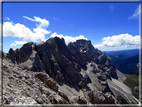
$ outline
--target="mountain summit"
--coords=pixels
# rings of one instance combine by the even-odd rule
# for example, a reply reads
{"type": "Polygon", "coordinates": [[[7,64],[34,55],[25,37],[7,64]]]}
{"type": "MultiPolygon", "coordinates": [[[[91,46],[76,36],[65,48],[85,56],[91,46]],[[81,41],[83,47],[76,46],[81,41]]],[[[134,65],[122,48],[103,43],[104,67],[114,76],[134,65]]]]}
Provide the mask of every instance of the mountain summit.
{"type": "MultiPolygon", "coordinates": [[[[69,43],[67,47],[63,38],[54,37],[49,39],[45,42],[37,43],[30,42],[25,44],[19,49],[14,50],[10,49],[8,54],[7,54],[6,58],[3,62],[7,64],[3,64],[4,69],[4,90],[8,90],[6,85],[8,84],[7,80],[11,79],[5,76],[10,75],[10,71],[7,75],[7,69],[13,69],[13,67],[17,67],[19,69],[12,70],[11,75],[15,78],[21,81],[21,77],[16,76],[22,72],[27,75],[32,75],[26,79],[29,83],[33,83],[30,86],[31,90],[39,90],[39,94],[37,96],[43,99],[43,96],[40,94],[44,94],[45,100],[40,102],[34,99],[36,98],[31,96],[33,95],[29,93],[28,97],[33,100],[38,104],[114,104],[125,103],[118,100],[118,96],[121,96],[126,102],[130,104],[135,103],[137,105],[138,101],[131,93],[130,88],[126,86],[123,82],[126,78],[123,74],[114,67],[108,57],[99,50],[94,48],[90,40],[78,40],[73,43],[69,43]],[[47,84],[47,89],[43,91],[44,85],[34,87],[36,80],[37,82],[41,81],[45,84],[47,84]],[[47,91],[49,87],[53,92],[47,91]],[[12,74],[16,70],[17,74],[12,74]],[[43,87],[40,91],[39,87],[43,87]],[[50,96],[51,95],[54,91],[54,95],[50,96]],[[13,66],[8,65],[12,64],[13,66]]],[[[6,95],[4,97],[6,101],[9,99],[6,95]]],[[[10,103],[12,102],[17,104],[14,99],[10,103]]],[[[26,85],[27,84],[24,79],[23,81],[26,85]]],[[[26,97],[25,93],[22,95],[26,97]]],[[[25,89],[27,88],[25,85],[25,89]]],[[[15,96],[13,99],[17,97],[15,96]]],[[[15,85],[14,83],[11,84],[15,85]]]]}

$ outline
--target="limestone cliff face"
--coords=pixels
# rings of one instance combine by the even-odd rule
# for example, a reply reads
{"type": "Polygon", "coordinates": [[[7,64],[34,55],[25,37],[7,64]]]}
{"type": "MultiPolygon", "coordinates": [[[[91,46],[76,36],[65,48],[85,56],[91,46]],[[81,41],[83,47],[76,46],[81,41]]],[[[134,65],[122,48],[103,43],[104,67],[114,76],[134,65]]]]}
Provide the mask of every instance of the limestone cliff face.
{"type": "MultiPolygon", "coordinates": [[[[35,84],[36,81],[41,82],[47,85],[46,91],[49,90],[48,88],[52,89],[63,101],[58,101],[53,97],[54,101],[41,101],[40,104],[72,104],[76,103],[81,104],[101,104],[99,103],[108,104],[115,104],[119,103],[117,99],[116,91],[118,87],[112,88],[116,82],[114,84],[114,80],[119,82],[124,85],[122,80],[126,78],[123,74],[118,71],[111,63],[107,56],[100,51],[96,49],[92,46],[91,41],[85,40],[78,40],[73,43],[69,43],[67,47],[64,40],[57,37],[53,38],[49,38],[46,42],[36,43],[31,42],[23,45],[23,47],[14,51],[13,49],[10,49],[6,57],[13,65],[13,67],[17,67],[21,70],[15,70],[11,72],[22,72],[29,73],[25,75],[32,75],[28,81],[30,84],[30,80],[35,84]]],[[[130,100],[121,94],[123,93],[119,93],[123,98],[127,100],[128,103],[138,103],[133,96],[130,100]]],[[[5,72],[9,67],[8,65],[3,65],[4,70],[5,77],[7,72],[5,72]]],[[[50,100],[45,93],[44,92],[46,99],[50,100]]],[[[29,95],[30,98],[36,102],[36,100],[29,95]]],[[[37,87],[32,89],[34,90],[40,86],[35,86],[37,87]]],[[[14,75],[9,73],[8,75],[14,75]]],[[[7,76],[5,79],[9,79],[7,76]]],[[[9,83],[7,81],[5,85],[9,83]]],[[[15,85],[14,83],[9,85],[15,85]]],[[[131,90],[128,87],[127,90],[131,90]]],[[[43,93],[40,90],[39,93],[43,93]]],[[[124,94],[127,93],[125,90],[124,94]]],[[[17,78],[16,76],[12,78],[17,78]]],[[[126,95],[129,96],[130,93],[126,95]]],[[[42,85],[39,87],[43,87],[42,85]]],[[[42,100],[42,96],[40,96],[42,100]]]]}

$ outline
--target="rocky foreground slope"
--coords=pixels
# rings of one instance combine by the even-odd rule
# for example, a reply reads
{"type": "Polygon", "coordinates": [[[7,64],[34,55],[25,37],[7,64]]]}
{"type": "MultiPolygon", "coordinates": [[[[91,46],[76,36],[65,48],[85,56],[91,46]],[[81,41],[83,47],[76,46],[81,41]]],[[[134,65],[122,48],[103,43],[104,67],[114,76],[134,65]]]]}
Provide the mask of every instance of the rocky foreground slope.
{"type": "Polygon", "coordinates": [[[3,71],[3,104],[18,104],[16,105],[39,104],[114,104],[125,103],[118,100],[118,96],[121,96],[127,103],[132,104],[137,104],[138,100],[131,94],[131,89],[122,83],[127,78],[113,66],[107,56],[100,51],[96,49],[92,46],[91,41],[85,40],[78,40],[73,43],[69,43],[67,47],[64,40],[57,37],[53,38],[49,38],[46,42],[36,43],[31,42],[23,45],[23,47],[14,51],[13,49],[10,49],[6,57],[3,57],[3,66],[2,64],[3,71]]]}

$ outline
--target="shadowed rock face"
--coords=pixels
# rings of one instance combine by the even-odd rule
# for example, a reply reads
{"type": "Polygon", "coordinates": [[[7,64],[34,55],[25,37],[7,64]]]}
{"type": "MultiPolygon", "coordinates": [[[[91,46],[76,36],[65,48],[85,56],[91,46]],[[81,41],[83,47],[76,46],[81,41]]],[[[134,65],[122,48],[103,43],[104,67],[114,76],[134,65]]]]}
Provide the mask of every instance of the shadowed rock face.
{"type": "MultiPolygon", "coordinates": [[[[61,103],[69,103],[74,104],[72,103],[85,104],[90,104],[88,103],[97,104],[103,103],[106,104],[113,104],[120,103],[116,100],[115,96],[115,92],[114,90],[112,91],[110,87],[111,87],[111,83],[110,81],[108,85],[108,78],[111,82],[111,78],[118,80],[120,79],[120,75],[117,75],[117,69],[112,65],[110,60],[100,51],[92,46],[91,41],[85,40],[78,40],[73,43],[69,43],[67,47],[64,40],[57,37],[53,38],[49,38],[46,42],[36,43],[31,42],[23,45],[23,47],[14,51],[13,49],[10,49],[9,52],[6,57],[21,70],[26,70],[30,71],[31,75],[35,72],[42,72],[41,74],[39,73],[35,74],[34,77],[46,84],[46,85],[54,91],[59,93],[59,96],[64,98],[66,102],[60,101],[61,102],[58,101],[59,105],[61,103]]],[[[52,101],[49,103],[55,104],[56,101],[52,101]]],[[[51,96],[54,100],[55,95],[51,96]]],[[[42,103],[46,103],[44,102],[39,102],[42,103]]]]}
{"type": "Polygon", "coordinates": [[[72,54],[75,58],[76,62],[80,64],[80,66],[86,68],[87,62],[91,62],[91,61],[95,59],[93,58],[98,58],[98,55],[99,57],[102,53],[97,50],[92,46],[91,41],[81,40],[77,40],[77,41],[73,43],[69,43],[68,47],[70,50],[72,54]]]}

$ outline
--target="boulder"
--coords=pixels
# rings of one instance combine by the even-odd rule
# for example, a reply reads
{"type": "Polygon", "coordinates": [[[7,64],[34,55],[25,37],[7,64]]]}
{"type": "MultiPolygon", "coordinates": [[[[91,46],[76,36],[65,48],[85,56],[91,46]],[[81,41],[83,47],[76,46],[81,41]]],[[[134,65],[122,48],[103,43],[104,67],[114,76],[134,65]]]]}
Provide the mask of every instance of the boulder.
{"type": "Polygon", "coordinates": [[[91,91],[86,93],[85,94],[86,98],[93,104],[117,104],[117,100],[114,98],[116,97],[114,97],[110,94],[107,93],[105,94],[100,91],[91,91]]]}
{"type": "Polygon", "coordinates": [[[35,77],[39,79],[44,83],[50,88],[55,91],[58,91],[58,87],[57,84],[53,79],[49,78],[50,77],[46,74],[41,72],[38,73],[37,74],[36,72],[35,77]]]}

